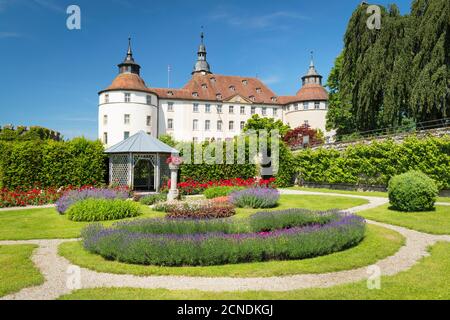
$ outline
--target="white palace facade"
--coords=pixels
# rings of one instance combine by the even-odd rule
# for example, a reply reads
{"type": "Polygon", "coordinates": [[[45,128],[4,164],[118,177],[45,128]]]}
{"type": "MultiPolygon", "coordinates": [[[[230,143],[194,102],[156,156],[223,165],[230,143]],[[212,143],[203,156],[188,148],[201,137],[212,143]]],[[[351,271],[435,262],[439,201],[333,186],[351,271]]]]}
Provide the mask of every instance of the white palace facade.
{"type": "Polygon", "coordinates": [[[211,140],[222,141],[240,134],[244,125],[252,115],[257,114],[261,117],[269,117],[281,120],[292,128],[307,124],[315,129],[321,129],[327,137],[331,135],[325,128],[328,105],[328,94],[322,85],[322,76],[318,74],[312,60],[306,75],[302,77],[302,86],[296,94],[291,96],[278,96],[258,78],[250,77],[221,75],[212,73],[206,58],[207,53],[202,34],[192,77],[182,89],[148,87],[140,75],[140,65],[135,62],[130,43],[125,60],[119,65],[119,73],[110,86],[99,93],[98,136],[106,146],[113,146],[141,130],[155,137],[165,134],[171,134],[176,141],[200,141],[211,140]]]}

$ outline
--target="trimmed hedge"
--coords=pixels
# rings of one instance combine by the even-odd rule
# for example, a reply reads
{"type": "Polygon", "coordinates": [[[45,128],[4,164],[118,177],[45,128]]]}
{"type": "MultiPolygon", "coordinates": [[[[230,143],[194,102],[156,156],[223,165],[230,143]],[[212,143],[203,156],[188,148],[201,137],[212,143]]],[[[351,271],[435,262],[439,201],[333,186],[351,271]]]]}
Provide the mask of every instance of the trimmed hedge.
{"type": "Polygon", "coordinates": [[[70,206],[66,213],[69,219],[73,221],[90,221],[88,222],[115,220],[139,216],[142,212],[138,203],[131,201],[119,199],[103,199],[89,198],[77,202],[70,206]]]}
{"type": "Polygon", "coordinates": [[[393,177],[389,182],[388,192],[390,203],[394,209],[407,212],[422,211],[428,211],[433,209],[438,194],[438,190],[434,181],[422,172],[418,171],[408,171],[410,172],[393,177]]]}
{"type": "Polygon", "coordinates": [[[335,184],[341,183],[358,185],[358,184],[387,186],[388,182],[394,176],[412,170],[419,170],[436,181],[439,189],[450,189],[450,137],[446,136],[442,138],[430,137],[419,139],[415,135],[407,138],[400,144],[390,140],[382,142],[373,141],[370,145],[362,144],[351,146],[342,151],[322,149],[301,151],[295,154],[295,166],[299,181],[305,182],[335,184]]]}
{"type": "Polygon", "coordinates": [[[26,141],[0,142],[0,187],[8,189],[23,188],[30,188],[37,185],[44,187],[76,186],[80,187],[84,185],[97,185],[104,182],[106,169],[105,160],[104,149],[100,141],[90,141],[84,138],[77,138],[66,142],[58,142],[50,140],[40,141],[26,141]]]}
{"type": "MultiPolygon", "coordinates": [[[[177,144],[177,149],[183,153],[191,150],[191,163],[185,163],[180,166],[180,181],[192,181],[203,182],[225,180],[236,178],[248,179],[256,176],[256,165],[247,163],[245,164],[237,164],[237,144],[234,145],[234,164],[226,164],[226,147],[225,143],[222,144],[222,148],[224,163],[222,164],[206,164],[204,163],[200,165],[194,162],[194,150],[202,150],[203,155],[203,159],[205,159],[207,153],[206,149],[209,145],[208,143],[198,144],[191,143],[189,144],[183,143],[178,145],[177,144]]],[[[248,146],[247,144],[246,153],[246,159],[248,159],[248,146]]]]}

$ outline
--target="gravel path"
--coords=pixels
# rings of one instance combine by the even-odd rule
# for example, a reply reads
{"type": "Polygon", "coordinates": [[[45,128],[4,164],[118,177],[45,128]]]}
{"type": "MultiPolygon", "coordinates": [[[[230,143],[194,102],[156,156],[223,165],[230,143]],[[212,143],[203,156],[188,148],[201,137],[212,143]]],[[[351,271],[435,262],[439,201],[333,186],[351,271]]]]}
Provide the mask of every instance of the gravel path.
{"type": "MultiPolygon", "coordinates": [[[[321,274],[307,274],[278,277],[254,278],[243,278],[221,277],[213,278],[178,276],[152,276],[142,277],[138,276],[101,273],[86,269],[80,268],[81,281],[80,288],[119,287],[152,288],[165,288],[171,290],[188,290],[195,289],[205,291],[244,291],[249,290],[284,291],[316,287],[328,287],[368,279],[367,266],[357,269],[321,274]]],[[[0,245],[25,244],[36,244],[40,247],[33,253],[32,260],[45,277],[46,281],[43,285],[27,288],[13,294],[4,297],[1,299],[55,299],[72,291],[67,284],[68,280],[71,276],[68,272],[72,266],[69,261],[57,254],[58,247],[62,242],[74,241],[78,239],[64,240],[0,241],[0,245]]],[[[410,268],[422,258],[429,255],[427,249],[431,245],[439,241],[450,241],[450,235],[432,235],[419,232],[400,227],[372,221],[367,222],[384,227],[398,232],[406,238],[406,244],[395,254],[377,262],[376,265],[380,268],[382,275],[392,275],[410,268]]],[[[312,192],[307,192],[291,190],[282,190],[282,194],[346,196],[345,197],[363,198],[369,200],[368,204],[352,208],[347,211],[356,212],[376,207],[384,204],[389,200],[385,198],[312,192]]]]}

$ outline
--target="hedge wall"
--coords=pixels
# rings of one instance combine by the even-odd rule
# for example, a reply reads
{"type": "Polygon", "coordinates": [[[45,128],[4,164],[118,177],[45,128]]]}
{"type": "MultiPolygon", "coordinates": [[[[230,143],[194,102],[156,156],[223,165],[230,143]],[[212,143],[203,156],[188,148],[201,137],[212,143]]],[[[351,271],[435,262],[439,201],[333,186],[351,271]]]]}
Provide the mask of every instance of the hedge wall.
{"type": "Polygon", "coordinates": [[[58,142],[50,140],[42,141],[4,142],[0,142],[0,187],[11,189],[19,187],[24,188],[40,185],[43,187],[56,187],[72,185],[75,186],[103,183],[106,171],[104,150],[100,141],[90,141],[83,138],[77,138],[67,142],[58,142]]]}
{"type": "Polygon", "coordinates": [[[338,183],[376,185],[386,186],[392,176],[412,170],[420,170],[435,180],[440,189],[450,189],[450,137],[438,138],[432,136],[421,140],[412,135],[400,144],[390,140],[383,142],[374,142],[369,145],[361,144],[349,147],[344,151],[322,149],[301,151],[295,154],[295,165],[299,180],[304,182],[337,184],[338,183]]]}
{"type": "MultiPolygon", "coordinates": [[[[203,183],[205,182],[212,181],[225,180],[235,178],[241,178],[246,179],[255,177],[257,170],[255,164],[237,164],[237,145],[235,144],[234,154],[235,164],[194,164],[194,144],[190,144],[191,156],[191,163],[189,164],[185,163],[180,166],[180,181],[187,181],[192,180],[203,183]]],[[[205,157],[206,149],[209,145],[207,143],[200,145],[196,145],[197,148],[201,148],[203,155],[203,160],[205,157]]],[[[183,150],[186,150],[186,144],[177,145],[177,149],[183,154],[183,150]]],[[[226,161],[226,148],[224,143],[223,145],[223,157],[225,163],[226,161]]],[[[248,147],[246,150],[246,159],[248,159],[248,147]]]]}

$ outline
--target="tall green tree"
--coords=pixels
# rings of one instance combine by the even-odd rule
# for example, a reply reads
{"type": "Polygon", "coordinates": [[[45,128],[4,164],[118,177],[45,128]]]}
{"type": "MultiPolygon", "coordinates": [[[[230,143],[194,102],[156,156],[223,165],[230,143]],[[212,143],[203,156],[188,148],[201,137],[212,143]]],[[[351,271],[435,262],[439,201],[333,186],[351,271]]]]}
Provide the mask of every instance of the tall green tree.
{"type": "Polygon", "coordinates": [[[346,134],[357,131],[363,131],[398,126],[406,122],[415,122],[448,117],[450,101],[450,75],[449,70],[450,60],[450,2],[446,0],[414,0],[411,14],[402,16],[395,4],[381,10],[381,30],[369,29],[366,24],[368,17],[367,11],[368,5],[364,3],[355,10],[350,20],[344,38],[344,48],[342,56],[338,58],[331,73],[328,85],[330,89],[330,110],[327,121],[327,129],[337,129],[338,135],[346,134]]]}
{"type": "Polygon", "coordinates": [[[337,58],[334,66],[331,71],[326,85],[329,91],[329,103],[327,115],[327,121],[326,126],[327,130],[336,129],[338,137],[339,136],[354,132],[356,129],[355,119],[352,113],[352,106],[349,97],[344,96],[341,90],[341,82],[340,80],[342,72],[343,54],[341,53],[337,58]]]}

